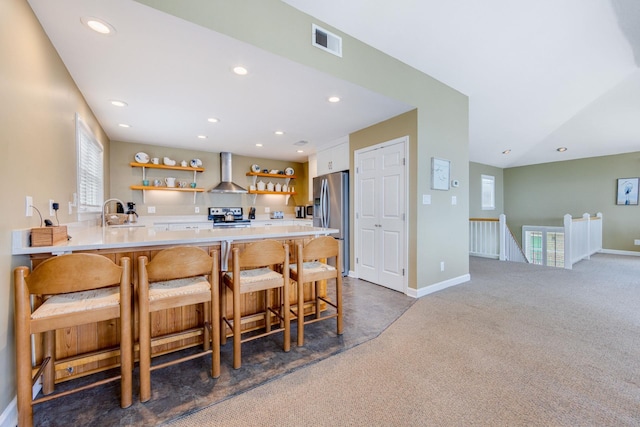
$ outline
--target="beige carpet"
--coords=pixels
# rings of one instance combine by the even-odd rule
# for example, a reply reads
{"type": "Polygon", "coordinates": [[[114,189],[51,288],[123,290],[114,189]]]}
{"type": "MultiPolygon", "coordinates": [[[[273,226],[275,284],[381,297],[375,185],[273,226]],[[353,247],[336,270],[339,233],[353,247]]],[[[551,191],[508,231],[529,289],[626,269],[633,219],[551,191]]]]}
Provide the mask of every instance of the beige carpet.
{"type": "Polygon", "coordinates": [[[472,281],[422,298],[380,336],[359,346],[173,422],[171,426],[396,426],[511,426],[530,425],[553,426],[640,426],[640,258],[597,255],[590,260],[579,263],[573,271],[471,258],[472,281]]]}

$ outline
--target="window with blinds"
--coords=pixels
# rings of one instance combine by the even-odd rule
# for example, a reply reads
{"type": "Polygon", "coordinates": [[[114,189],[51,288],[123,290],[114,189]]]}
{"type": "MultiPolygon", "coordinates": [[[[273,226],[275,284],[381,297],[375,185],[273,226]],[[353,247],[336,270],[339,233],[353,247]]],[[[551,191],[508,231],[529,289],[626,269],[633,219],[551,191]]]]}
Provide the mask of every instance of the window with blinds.
{"type": "Polygon", "coordinates": [[[76,125],[77,161],[77,175],[78,213],[83,213],[100,212],[102,207],[104,182],[103,171],[103,145],[98,141],[89,128],[82,120],[78,114],[76,114],[76,125]]]}

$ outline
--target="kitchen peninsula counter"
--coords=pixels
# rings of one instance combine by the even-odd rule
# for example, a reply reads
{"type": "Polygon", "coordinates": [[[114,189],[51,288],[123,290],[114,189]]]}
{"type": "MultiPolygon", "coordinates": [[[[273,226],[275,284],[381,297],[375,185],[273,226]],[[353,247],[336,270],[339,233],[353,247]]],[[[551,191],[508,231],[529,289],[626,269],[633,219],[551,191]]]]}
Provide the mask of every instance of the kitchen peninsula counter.
{"type": "Polygon", "coordinates": [[[278,226],[235,228],[221,228],[180,230],[172,231],[159,230],[151,226],[133,226],[129,227],[117,226],[69,226],[68,233],[71,237],[67,242],[53,246],[29,247],[29,229],[13,231],[12,255],[21,255],[48,254],[55,255],[83,251],[142,248],[156,246],[195,245],[213,245],[232,242],[245,242],[266,239],[293,239],[333,234],[339,231],[334,229],[292,225],[294,226],[278,226]]]}
{"type": "MultiPolygon", "coordinates": [[[[29,247],[29,229],[13,231],[12,255],[29,255],[32,269],[50,257],[68,253],[81,252],[98,253],[111,259],[116,263],[124,256],[132,259],[132,284],[137,289],[137,260],[140,255],[152,259],[157,252],[165,248],[180,245],[198,246],[206,250],[217,249],[220,254],[220,269],[227,270],[231,248],[258,240],[273,239],[290,245],[291,263],[296,259],[295,245],[318,236],[334,234],[339,230],[306,226],[281,226],[230,228],[193,229],[172,231],[158,230],[152,226],[123,227],[71,226],[67,229],[72,238],[66,242],[53,246],[29,247]]],[[[119,321],[114,320],[85,325],[56,331],[56,350],[55,376],[57,382],[117,367],[119,362],[119,353],[115,331],[119,326],[119,321]],[[88,356],[79,356],[87,351],[93,352],[88,356]]],[[[159,311],[151,314],[152,336],[159,338],[152,340],[152,356],[157,356],[173,350],[202,345],[202,327],[204,320],[201,307],[197,305],[159,311]]],[[[261,313],[264,309],[261,300],[250,294],[243,294],[241,301],[241,312],[248,320],[242,324],[242,329],[251,330],[262,326],[264,317],[261,313]]],[[[310,287],[305,293],[305,309],[311,309],[313,298],[310,287]]],[[[137,340],[138,311],[134,304],[134,332],[137,340]]],[[[36,345],[36,359],[42,359],[42,349],[39,338],[36,345]]],[[[227,301],[228,310],[232,307],[231,301],[227,301]]],[[[297,303],[292,292],[292,304],[297,303]]],[[[320,293],[325,294],[326,288],[322,287],[320,293]]]]}

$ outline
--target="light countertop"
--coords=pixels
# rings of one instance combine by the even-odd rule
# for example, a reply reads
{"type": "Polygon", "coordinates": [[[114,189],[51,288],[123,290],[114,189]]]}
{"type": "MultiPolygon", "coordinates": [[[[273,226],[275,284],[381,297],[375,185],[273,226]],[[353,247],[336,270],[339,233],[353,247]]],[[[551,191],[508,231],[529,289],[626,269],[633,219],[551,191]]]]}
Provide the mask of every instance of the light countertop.
{"type": "Polygon", "coordinates": [[[37,254],[60,254],[88,250],[129,248],[164,245],[228,243],[270,238],[275,239],[327,235],[337,233],[335,229],[293,225],[285,226],[230,228],[192,229],[188,230],[166,231],[157,230],[153,226],[135,227],[68,226],[68,234],[72,237],[68,241],[54,246],[34,247],[29,246],[29,229],[13,231],[12,240],[12,255],[37,254]]]}

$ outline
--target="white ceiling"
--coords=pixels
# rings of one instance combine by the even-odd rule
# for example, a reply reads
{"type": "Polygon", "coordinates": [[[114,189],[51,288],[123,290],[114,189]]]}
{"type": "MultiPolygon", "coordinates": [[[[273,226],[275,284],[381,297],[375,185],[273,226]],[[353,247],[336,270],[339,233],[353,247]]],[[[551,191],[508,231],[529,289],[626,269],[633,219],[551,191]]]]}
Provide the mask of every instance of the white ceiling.
{"type": "MultiPolygon", "coordinates": [[[[393,0],[282,0],[291,5],[467,94],[470,101],[470,160],[501,167],[513,166],[636,151],[640,151],[640,72],[634,56],[640,57],[640,3],[636,0],[541,0],[517,3],[511,0],[393,0]],[[555,150],[562,145],[569,149],[562,154],[555,150]],[[500,154],[510,148],[510,155],[500,154]]],[[[44,28],[110,139],[301,161],[317,146],[409,110],[409,106],[332,77],[129,0],[28,0],[44,28]],[[80,16],[102,17],[116,27],[116,36],[104,37],[90,32],[80,24],[80,16]],[[229,72],[239,62],[250,68],[250,74],[242,79],[229,72]],[[116,110],[107,101],[123,98],[130,106],[116,110]],[[328,104],[325,98],[338,93],[344,100],[338,104],[328,104]],[[309,141],[303,154],[296,153],[295,141],[309,141]],[[208,124],[207,117],[220,117],[220,124],[208,124]],[[272,134],[277,128],[287,132],[282,137],[272,134]],[[132,125],[128,130],[117,126],[122,122],[132,125]],[[199,133],[209,136],[205,141],[195,138],[199,133]]]]}
{"type": "Polygon", "coordinates": [[[32,8],[86,100],[110,139],[215,152],[226,151],[241,155],[304,162],[315,147],[344,137],[350,133],[410,110],[412,106],[388,98],[353,84],[332,77],[226,36],[129,0],[28,0],[32,8]],[[104,36],[90,30],[81,23],[81,17],[100,17],[117,29],[114,36],[104,36]],[[242,64],[250,73],[243,77],[233,74],[232,67],[242,64]],[[109,103],[113,99],[123,100],[129,105],[125,108],[116,108],[109,103]],[[328,103],[327,97],[339,95],[343,100],[336,104],[328,103]],[[213,125],[206,120],[212,116],[221,121],[213,125]],[[294,144],[300,141],[308,141],[307,145],[300,147],[294,144]],[[283,130],[285,135],[274,135],[275,130],[283,130]],[[120,123],[130,124],[130,128],[121,128],[120,123]],[[207,135],[207,140],[198,139],[197,135],[207,135]]]}
{"type": "Polygon", "coordinates": [[[470,104],[470,160],[477,162],[504,167],[636,151],[640,151],[640,72],[636,62],[640,62],[640,2],[636,0],[546,0],[524,1],[502,0],[348,0],[282,0],[287,3],[384,52],[430,75],[469,96],[470,104]],[[569,149],[563,154],[555,150],[562,145],[569,149]],[[500,154],[507,149],[512,150],[508,156],[500,154]]]}

